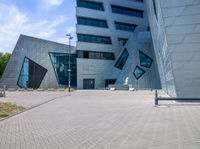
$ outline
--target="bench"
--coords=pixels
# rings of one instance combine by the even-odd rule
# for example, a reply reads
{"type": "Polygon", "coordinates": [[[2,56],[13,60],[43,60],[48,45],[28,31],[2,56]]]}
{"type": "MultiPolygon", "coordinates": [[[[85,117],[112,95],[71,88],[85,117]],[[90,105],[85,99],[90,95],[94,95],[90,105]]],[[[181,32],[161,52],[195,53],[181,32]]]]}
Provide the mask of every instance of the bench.
{"type": "Polygon", "coordinates": [[[159,105],[158,104],[158,101],[187,101],[185,102],[190,101],[191,102],[192,101],[196,101],[194,102],[200,101],[200,98],[183,98],[169,97],[158,97],[158,93],[156,89],[155,94],[155,106],[159,105]]]}

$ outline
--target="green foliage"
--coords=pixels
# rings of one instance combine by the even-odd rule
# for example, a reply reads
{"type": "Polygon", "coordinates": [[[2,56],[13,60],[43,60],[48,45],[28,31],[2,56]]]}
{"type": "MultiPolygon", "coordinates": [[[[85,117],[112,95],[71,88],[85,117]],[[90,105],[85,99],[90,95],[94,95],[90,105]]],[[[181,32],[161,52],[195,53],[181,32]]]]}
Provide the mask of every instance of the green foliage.
{"type": "Polygon", "coordinates": [[[6,53],[4,54],[0,52],[0,77],[2,75],[9,60],[11,55],[10,53],[6,53]]]}

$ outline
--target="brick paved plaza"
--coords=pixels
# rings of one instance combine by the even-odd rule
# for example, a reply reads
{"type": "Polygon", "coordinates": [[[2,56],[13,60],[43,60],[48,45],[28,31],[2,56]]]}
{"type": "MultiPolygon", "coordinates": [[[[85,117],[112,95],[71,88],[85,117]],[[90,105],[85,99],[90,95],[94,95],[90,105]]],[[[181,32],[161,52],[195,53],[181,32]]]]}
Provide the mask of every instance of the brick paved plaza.
{"type": "Polygon", "coordinates": [[[61,92],[43,93],[18,93],[8,93],[8,100],[14,101],[16,97],[16,103],[22,104],[29,106],[39,104],[40,100],[45,101],[55,98],[55,100],[30,110],[8,119],[0,122],[0,149],[200,149],[200,106],[197,104],[169,104],[169,107],[167,106],[154,107],[154,93],[149,91],[134,92],[122,91],[75,91],[69,97],[68,93],[61,92]]]}

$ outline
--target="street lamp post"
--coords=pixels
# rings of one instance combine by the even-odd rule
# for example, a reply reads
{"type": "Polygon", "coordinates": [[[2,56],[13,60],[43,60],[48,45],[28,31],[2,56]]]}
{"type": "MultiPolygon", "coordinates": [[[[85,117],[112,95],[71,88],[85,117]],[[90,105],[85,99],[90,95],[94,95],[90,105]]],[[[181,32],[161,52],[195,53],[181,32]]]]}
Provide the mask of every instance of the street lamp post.
{"type": "Polygon", "coordinates": [[[71,61],[71,40],[74,38],[70,35],[72,34],[67,34],[66,36],[68,37],[69,41],[68,50],[69,48],[68,57],[68,90],[70,93],[71,81],[71,63],[70,65],[71,61]]]}

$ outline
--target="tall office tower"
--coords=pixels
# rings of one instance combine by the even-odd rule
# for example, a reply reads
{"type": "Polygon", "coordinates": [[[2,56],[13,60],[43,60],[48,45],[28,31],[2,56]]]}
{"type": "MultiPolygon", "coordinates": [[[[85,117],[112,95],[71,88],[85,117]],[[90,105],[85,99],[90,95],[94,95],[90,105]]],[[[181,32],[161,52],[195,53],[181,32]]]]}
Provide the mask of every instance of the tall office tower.
{"type": "Polygon", "coordinates": [[[151,0],[147,1],[147,6],[149,19],[155,52],[159,70],[161,80],[162,88],[166,90],[170,96],[185,97],[200,97],[200,1],[198,0],[151,0]]]}
{"type": "Polygon", "coordinates": [[[131,86],[135,88],[160,88],[160,81],[156,62],[154,59],[154,52],[148,22],[146,10],[146,0],[77,0],[77,6],[76,10],[77,20],[77,35],[78,39],[77,44],[77,87],[86,89],[99,88],[103,88],[111,84],[115,85],[115,87],[126,87],[131,86]]]}

